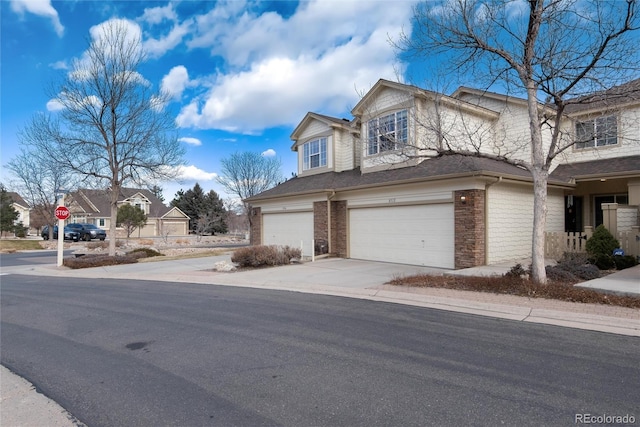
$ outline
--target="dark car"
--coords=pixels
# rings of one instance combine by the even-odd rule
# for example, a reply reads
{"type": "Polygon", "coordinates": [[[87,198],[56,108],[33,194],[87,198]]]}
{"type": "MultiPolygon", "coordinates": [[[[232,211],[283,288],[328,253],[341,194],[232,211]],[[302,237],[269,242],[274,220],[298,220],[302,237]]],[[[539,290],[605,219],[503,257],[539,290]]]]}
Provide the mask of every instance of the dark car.
{"type": "Polygon", "coordinates": [[[80,239],[85,241],[89,241],[93,239],[98,239],[102,241],[106,240],[106,232],[95,225],[91,224],[81,223],[72,223],[67,225],[69,227],[79,232],[80,234],[80,239]]]}
{"type": "MultiPolygon", "coordinates": [[[[65,226],[64,229],[64,240],[79,241],[80,237],[80,233],[72,228],[65,226]]],[[[41,235],[45,241],[49,239],[49,226],[45,225],[42,230],[41,235]]],[[[53,226],[53,239],[58,239],[58,226],[53,226]]]]}

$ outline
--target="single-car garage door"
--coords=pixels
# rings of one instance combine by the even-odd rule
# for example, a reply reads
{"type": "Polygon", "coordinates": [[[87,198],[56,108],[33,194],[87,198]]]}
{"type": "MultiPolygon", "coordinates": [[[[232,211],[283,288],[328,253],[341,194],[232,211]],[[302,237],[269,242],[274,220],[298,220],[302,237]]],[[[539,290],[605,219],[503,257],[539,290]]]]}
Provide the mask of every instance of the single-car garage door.
{"type": "Polygon", "coordinates": [[[366,208],[354,208],[349,211],[350,258],[447,268],[454,268],[454,211],[452,203],[436,204],[366,208]]]}
{"type": "Polygon", "coordinates": [[[304,256],[311,256],[312,252],[313,226],[313,212],[294,212],[292,213],[267,213],[263,215],[263,241],[265,245],[286,245],[298,248],[302,247],[304,256]]]}

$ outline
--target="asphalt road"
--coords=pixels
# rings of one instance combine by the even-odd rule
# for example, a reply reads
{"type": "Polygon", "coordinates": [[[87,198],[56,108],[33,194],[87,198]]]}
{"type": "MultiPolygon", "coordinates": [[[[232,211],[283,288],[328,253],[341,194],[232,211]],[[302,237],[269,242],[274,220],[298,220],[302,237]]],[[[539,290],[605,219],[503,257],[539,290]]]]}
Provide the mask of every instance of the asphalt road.
{"type": "MultiPolygon", "coordinates": [[[[15,253],[0,254],[0,268],[5,267],[9,267],[25,265],[44,264],[56,264],[57,260],[57,251],[44,251],[15,252],[15,253]]],[[[62,255],[66,257],[72,254],[73,250],[65,250],[62,255]]]]}
{"type": "Polygon", "coordinates": [[[5,275],[0,286],[2,363],[29,381],[90,427],[107,426],[282,425],[286,426],[573,425],[576,414],[640,416],[637,393],[640,382],[640,342],[638,338],[473,316],[387,303],[299,293],[203,285],[104,280],[85,281],[60,278],[5,275]]]}

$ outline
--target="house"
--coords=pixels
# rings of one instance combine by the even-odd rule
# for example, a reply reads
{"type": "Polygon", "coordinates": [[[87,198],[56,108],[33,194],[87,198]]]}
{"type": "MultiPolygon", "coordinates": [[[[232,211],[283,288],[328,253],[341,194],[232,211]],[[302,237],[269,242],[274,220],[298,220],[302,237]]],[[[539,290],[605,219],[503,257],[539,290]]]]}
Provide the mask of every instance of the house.
{"type": "MultiPolygon", "coordinates": [[[[122,188],[118,200],[118,205],[129,204],[139,207],[147,214],[147,222],[145,226],[135,231],[133,237],[172,236],[189,235],[189,217],[176,207],[168,207],[148,189],[122,188]]],[[[110,192],[106,190],[80,189],[65,196],[65,204],[72,214],[67,222],[90,223],[108,231],[110,227],[110,192]]]]}
{"type": "Polygon", "coordinates": [[[8,192],[7,194],[13,200],[12,207],[18,212],[18,216],[15,223],[22,223],[24,227],[29,228],[30,226],[30,214],[31,208],[30,204],[23,199],[18,193],[14,192],[8,192]]]}
{"type": "MultiPolygon", "coordinates": [[[[328,254],[341,257],[457,269],[525,259],[531,256],[534,199],[531,175],[526,169],[499,161],[501,157],[530,160],[527,105],[523,99],[461,87],[449,97],[412,86],[380,79],[353,109],[351,119],[340,119],[309,112],[290,135],[298,161],[298,176],[250,198],[252,222],[251,243],[300,246],[305,256],[328,254]],[[479,151],[492,158],[455,155],[432,156],[434,144],[441,149],[479,151]]],[[[640,91],[633,96],[605,97],[594,96],[569,108],[561,127],[566,137],[582,139],[556,159],[548,184],[547,233],[558,233],[596,226],[614,213],[623,215],[617,222],[618,227],[637,228],[640,199],[640,91]]],[[[623,95],[640,84],[637,80],[612,91],[623,95]]],[[[543,136],[548,143],[551,134],[548,130],[543,136]]]]}

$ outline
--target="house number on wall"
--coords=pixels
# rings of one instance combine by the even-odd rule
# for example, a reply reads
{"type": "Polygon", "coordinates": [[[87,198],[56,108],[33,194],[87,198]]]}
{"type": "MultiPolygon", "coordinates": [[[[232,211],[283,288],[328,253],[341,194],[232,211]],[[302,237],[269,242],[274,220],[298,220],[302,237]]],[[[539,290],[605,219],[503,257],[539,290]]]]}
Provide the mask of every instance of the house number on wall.
{"type": "Polygon", "coordinates": [[[394,203],[396,202],[396,198],[389,198],[388,202],[390,203],[394,203]]]}

